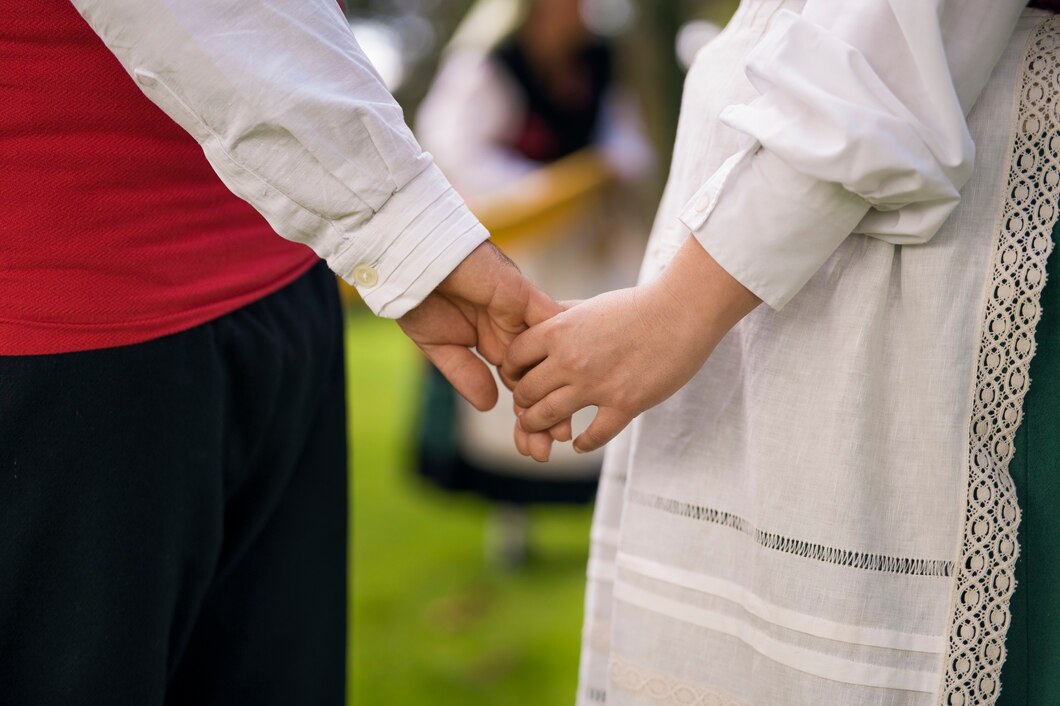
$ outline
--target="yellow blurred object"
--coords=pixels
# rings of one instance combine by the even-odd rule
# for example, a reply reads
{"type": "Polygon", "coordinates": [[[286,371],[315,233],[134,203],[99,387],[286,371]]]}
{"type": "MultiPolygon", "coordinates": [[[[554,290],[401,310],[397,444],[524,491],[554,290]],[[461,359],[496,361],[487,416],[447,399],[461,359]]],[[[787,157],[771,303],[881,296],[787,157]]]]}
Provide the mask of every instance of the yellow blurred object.
{"type": "Polygon", "coordinates": [[[598,198],[615,178],[613,172],[598,151],[590,148],[582,150],[535,171],[515,183],[496,192],[486,199],[470,204],[474,213],[490,232],[492,241],[503,249],[514,245],[538,247],[547,244],[551,238],[562,233],[566,225],[582,217],[598,205],[598,198]]]}

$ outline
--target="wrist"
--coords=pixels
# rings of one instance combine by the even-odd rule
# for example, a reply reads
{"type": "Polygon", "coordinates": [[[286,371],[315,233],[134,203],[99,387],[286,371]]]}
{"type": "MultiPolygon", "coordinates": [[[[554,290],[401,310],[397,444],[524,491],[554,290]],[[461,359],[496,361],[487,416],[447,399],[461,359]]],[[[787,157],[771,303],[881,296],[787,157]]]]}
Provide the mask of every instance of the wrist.
{"type": "Polygon", "coordinates": [[[491,241],[484,241],[473,250],[440,282],[437,291],[442,294],[456,294],[474,301],[488,302],[500,284],[513,280],[521,280],[522,276],[516,265],[498,248],[491,241]]]}
{"type": "Polygon", "coordinates": [[[719,265],[695,238],[689,237],[664,271],[653,284],[659,291],[657,297],[668,302],[662,309],[665,314],[677,317],[680,327],[694,332],[711,350],[732,327],[761,303],[760,299],[719,265]]]}

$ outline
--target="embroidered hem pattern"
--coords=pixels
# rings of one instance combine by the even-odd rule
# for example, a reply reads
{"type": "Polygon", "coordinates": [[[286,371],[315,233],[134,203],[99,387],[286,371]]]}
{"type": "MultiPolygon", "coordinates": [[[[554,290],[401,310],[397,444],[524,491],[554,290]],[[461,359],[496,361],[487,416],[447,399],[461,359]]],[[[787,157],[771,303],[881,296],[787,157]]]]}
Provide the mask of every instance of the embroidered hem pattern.
{"type": "Polygon", "coordinates": [[[668,675],[645,669],[620,658],[612,658],[609,669],[610,682],[619,689],[662,706],[750,706],[747,702],[731,694],[715,688],[676,680],[668,675]]]}
{"type": "Polygon", "coordinates": [[[969,464],[963,536],[952,600],[952,619],[938,706],[986,706],[995,703],[1000,690],[1000,674],[1005,655],[1004,641],[1009,622],[1009,601],[1013,592],[1020,511],[1008,467],[1014,451],[1014,437],[1022,415],[1022,404],[1029,385],[1028,371],[1035,347],[1034,332],[1040,317],[1040,294],[1045,282],[1045,262],[1053,247],[1051,232],[1057,220],[1057,203],[1060,198],[1060,84],[1060,17],[1046,17],[1032,32],[1025,52],[1005,197],[983,319],[969,435],[969,464]]]}

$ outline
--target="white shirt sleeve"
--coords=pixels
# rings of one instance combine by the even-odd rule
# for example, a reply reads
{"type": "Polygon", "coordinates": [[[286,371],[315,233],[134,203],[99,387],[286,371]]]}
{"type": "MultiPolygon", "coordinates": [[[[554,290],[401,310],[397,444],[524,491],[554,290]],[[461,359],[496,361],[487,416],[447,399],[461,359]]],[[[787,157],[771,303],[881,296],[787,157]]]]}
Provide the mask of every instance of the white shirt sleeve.
{"type": "Polygon", "coordinates": [[[488,235],[404,124],[402,112],[353,38],[335,0],[71,0],[77,9],[120,61],[144,93],[196,139],[218,175],[235,194],[251,203],[282,237],[307,244],[339,274],[356,286],[374,313],[397,318],[415,306],[488,235]]]}
{"type": "Polygon", "coordinates": [[[746,148],[725,162],[682,210],[680,218],[718,263],[773,308],[784,306],[851,232],[860,232],[900,244],[927,242],[959,202],[959,191],[970,175],[975,150],[965,119],[1001,54],[1025,3],[1021,0],[808,0],[801,14],[781,10],[748,58],[745,72],[760,96],[746,105],[728,106],[719,119],[747,136],[746,148]]]}

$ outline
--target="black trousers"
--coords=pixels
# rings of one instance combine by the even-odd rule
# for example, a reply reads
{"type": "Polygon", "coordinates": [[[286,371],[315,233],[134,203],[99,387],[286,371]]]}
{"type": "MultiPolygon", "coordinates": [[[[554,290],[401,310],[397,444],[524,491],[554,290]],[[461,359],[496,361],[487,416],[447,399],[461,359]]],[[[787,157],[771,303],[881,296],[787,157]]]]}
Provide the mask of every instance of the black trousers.
{"type": "Polygon", "coordinates": [[[0,705],[62,704],[153,705],[342,704],[344,696],[346,605],[346,465],[342,322],[333,276],[321,264],[292,284],[265,299],[192,330],[134,346],[58,355],[0,358],[0,705]]]}

